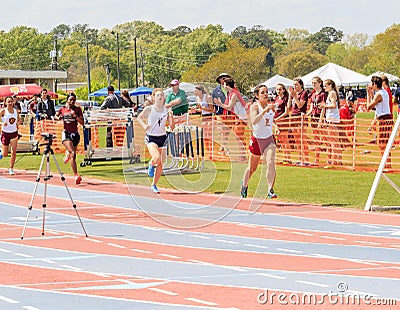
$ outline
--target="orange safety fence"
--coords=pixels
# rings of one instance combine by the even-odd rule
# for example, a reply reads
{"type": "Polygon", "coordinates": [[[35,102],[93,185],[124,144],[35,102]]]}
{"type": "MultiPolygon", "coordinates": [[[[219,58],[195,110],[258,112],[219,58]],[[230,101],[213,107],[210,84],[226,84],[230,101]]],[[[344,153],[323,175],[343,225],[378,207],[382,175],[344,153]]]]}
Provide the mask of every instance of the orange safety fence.
{"type": "MultiPolygon", "coordinates": [[[[373,171],[378,168],[385,146],[384,136],[389,137],[392,126],[381,127],[378,123],[374,125],[370,119],[357,118],[357,114],[353,120],[343,120],[338,124],[323,124],[319,126],[317,120],[307,116],[295,117],[289,117],[277,124],[280,130],[279,135],[275,136],[277,145],[276,160],[277,164],[342,169],[373,171]]],[[[190,126],[197,126],[203,129],[205,159],[216,161],[226,161],[247,162],[248,145],[252,131],[246,123],[233,116],[221,116],[205,117],[195,114],[184,119],[180,117],[179,123],[190,126]]],[[[61,143],[61,135],[63,128],[63,122],[47,120],[35,122],[34,140],[42,140],[41,133],[48,132],[56,135],[53,141],[53,148],[56,153],[63,153],[65,149],[61,143]]],[[[135,153],[140,149],[142,159],[149,156],[144,145],[145,131],[134,118],[134,135],[135,153]]],[[[386,167],[396,172],[400,170],[400,141],[398,136],[390,153],[390,164],[386,167]]],[[[125,127],[113,127],[113,139],[116,146],[124,146],[126,131],[125,127]]],[[[22,137],[20,141],[30,141],[29,123],[25,122],[19,126],[22,137]]],[[[91,128],[93,149],[99,147],[99,137],[98,128],[91,128]]],[[[82,126],[79,126],[81,141],[78,147],[78,152],[84,154],[82,126]]]]}

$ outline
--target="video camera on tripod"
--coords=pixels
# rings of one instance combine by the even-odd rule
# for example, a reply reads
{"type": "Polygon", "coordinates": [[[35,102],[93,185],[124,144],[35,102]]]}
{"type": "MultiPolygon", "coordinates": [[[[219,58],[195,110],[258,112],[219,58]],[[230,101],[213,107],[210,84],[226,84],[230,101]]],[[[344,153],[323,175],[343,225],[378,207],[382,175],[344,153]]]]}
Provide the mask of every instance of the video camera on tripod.
{"type": "Polygon", "coordinates": [[[56,136],[53,134],[45,132],[44,132],[42,133],[41,134],[41,135],[46,142],[47,140],[47,143],[40,144],[40,146],[47,145],[51,145],[53,141],[53,140],[56,136]]]}

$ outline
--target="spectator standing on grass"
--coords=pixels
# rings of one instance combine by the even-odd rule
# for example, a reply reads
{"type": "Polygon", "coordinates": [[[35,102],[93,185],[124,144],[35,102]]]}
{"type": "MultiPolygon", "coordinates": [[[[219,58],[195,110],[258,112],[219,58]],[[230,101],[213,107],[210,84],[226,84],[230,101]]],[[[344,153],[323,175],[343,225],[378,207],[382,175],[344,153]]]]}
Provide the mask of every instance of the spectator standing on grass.
{"type": "Polygon", "coordinates": [[[228,154],[223,145],[226,145],[227,139],[228,134],[229,136],[229,127],[223,125],[226,119],[224,112],[224,108],[217,103],[220,102],[225,102],[227,94],[227,90],[223,87],[224,83],[224,79],[231,78],[227,73],[220,73],[216,79],[218,86],[215,87],[212,92],[212,98],[215,109],[216,118],[218,131],[220,132],[221,142],[221,146],[219,150],[219,154],[229,155],[228,154]]]}
{"type": "Polygon", "coordinates": [[[212,137],[212,117],[214,109],[211,97],[207,93],[203,85],[196,85],[195,88],[194,93],[196,97],[196,105],[195,109],[201,113],[202,121],[202,127],[204,135],[205,148],[208,154],[210,159],[212,158],[212,142],[213,144],[212,137]]]}
{"type": "Polygon", "coordinates": [[[275,121],[279,129],[279,138],[278,136],[279,143],[283,149],[285,156],[284,164],[290,164],[290,153],[289,130],[289,119],[290,107],[288,99],[289,99],[289,94],[286,88],[283,84],[279,83],[276,86],[276,92],[277,94],[274,100],[275,106],[276,107],[275,112],[275,121]]]}
{"type": "Polygon", "coordinates": [[[33,141],[34,139],[35,129],[34,131],[35,122],[34,124],[35,119],[38,120],[38,99],[39,95],[38,94],[34,94],[30,102],[29,103],[29,112],[31,116],[30,125],[30,140],[33,141]]]}
{"type": "Polygon", "coordinates": [[[302,141],[304,134],[304,122],[303,117],[307,112],[308,95],[308,91],[304,89],[304,84],[301,78],[298,77],[294,79],[293,87],[289,87],[289,102],[292,108],[291,113],[291,128],[295,144],[300,156],[300,160],[299,164],[309,165],[309,155],[308,148],[307,144],[302,141]],[[303,157],[306,160],[303,163],[303,157]]]}
{"type": "Polygon", "coordinates": [[[128,90],[123,90],[121,93],[122,100],[123,98],[124,100],[123,104],[124,103],[123,107],[132,108],[135,110],[133,111],[137,111],[137,108],[136,103],[133,102],[129,94],[128,90]]]}
{"type": "Polygon", "coordinates": [[[2,151],[1,157],[7,157],[9,150],[9,146],[11,146],[11,150],[10,167],[8,170],[9,175],[14,175],[14,171],[13,171],[16,158],[16,155],[18,140],[20,137],[18,133],[18,126],[19,114],[18,110],[14,106],[14,101],[12,97],[6,96],[4,103],[4,108],[0,111],[0,115],[2,124],[2,131],[1,135],[2,151]]]}
{"type": "MultiPolygon", "coordinates": [[[[391,113],[390,114],[389,96],[386,90],[383,89],[383,82],[381,77],[377,76],[372,76],[371,82],[367,87],[367,99],[366,106],[368,111],[375,107],[375,119],[377,123],[378,127],[378,143],[382,156],[384,152],[392,130],[393,124],[393,119],[391,113]]],[[[391,168],[390,161],[391,163],[390,153],[387,162],[387,168],[391,168]]]]}
{"type": "Polygon", "coordinates": [[[392,93],[390,88],[390,84],[388,79],[387,76],[383,75],[381,76],[382,80],[382,88],[387,91],[389,98],[389,103],[390,113],[392,116],[393,119],[393,98],[392,93]]]}
{"type": "Polygon", "coordinates": [[[247,198],[248,183],[252,175],[257,169],[260,162],[260,157],[264,155],[266,162],[267,170],[266,174],[268,190],[267,198],[277,198],[277,194],[273,190],[276,175],[275,160],[276,145],[273,132],[275,109],[275,103],[270,101],[269,102],[268,90],[267,86],[262,85],[255,87],[254,94],[256,100],[251,104],[250,109],[249,117],[252,128],[252,134],[249,145],[249,154],[248,165],[244,173],[241,185],[241,195],[243,198],[247,198]]]}
{"type": "MultiPolygon", "coordinates": [[[[107,96],[104,100],[101,106],[100,107],[101,110],[108,109],[120,109],[124,107],[128,107],[129,103],[124,99],[115,93],[115,88],[111,85],[107,87],[108,96],[107,96]]],[[[106,147],[111,148],[113,147],[112,128],[113,127],[107,127],[106,138],[106,147]]]]}
{"type": "Polygon", "coordinates": [[[326,128],[325,140],[327,147],[327,153],[328,159],[327,164],[324,168],[329,168],[333,165],[341,165],[341,155],[342,151],[340,142],[338,125],[340,124],[340,116],[339,109],[340,101],[338,92],[334,81],[330,79],[326,79],[323,84],[325,90],[328,94],[326,102],[321,102],[318,106],[322,109],[320,119],[320,128],[322,127],[326,128]]]}
{"type": "Polygon", "coordinates": [[[175,126],[174,119],[172,111],[167,109],[165,105],[165,99],[164,94],[161,88],[155,88],[152,94],[154,104],[145,108],[139,115],[137,119],[139,123],[146,131],[145,143],[151,156],[148,168],[148,174],[151,179],[152,177],[151,191],[156,194],[160,193],[157,184],[162,172],[162,167],[166,154],[166,141],[167,137],[166,132],[167,121],[172,131],[175,126]]]}
{"type": "Polygon", "coordinates": [[[186,114],[188,111],[188,107],[187,96],[185,91],[179,88],[179,84],[180,84],[179,80],[175,79],[174,79],[169,84],[172,89],[172,90],[167,96],[165,103],[165,106],[168,110],[168,108],[172,108],[173,115],[176,116],[180,116],[186,114]]]}
{"type": "Polygon", "coordinates": [[[44,88],[41,92],[41,96],[38,103],[38,114],[40,118],[40,120],[50,119],[54,120],[54,118],[55,114],[56,114],[54,101],[52,100],[48,94],[48,90],[44,88]]]}
{"type": "Polygon", "coordinates": [[[317,76],[312,79],[312,83],[313,89],[310,96],[310,106],[309,110],[306,115],[310,115],[310,123],[314,139],[313,138],[313,143],[315,146],[315,164],[318,164],[320,156],[321,151],[321,147],[324,135],[326,135],[326,132],[321,130],[322,129],[318,126],[320,119],[322,110],[319,105],[327,100],[328,95],[323,88],[323,82],[321,78],[317,76]]]}
{"type": "Polygon", "coordinates": [[[247,114],[246,108],[246,103],[243,98],[239,91],[235,87],[235,81],[231,78],[225,78],[223,86],[227,92],[227,96],[225,101],[223,104],[220,99],[217,99],[217,104],[225,109],[223,112],[230,116],[229,126],[236,135],[238,143],[239,152],[240,160],[245,160],[246,158],[244,134],[245,133],[247,114]]]}
{"type": "Polygon", "coordinates": [[[78,124],[84,125],[84,119],[82,109],[79,107],[75,106],[76,100],[76,96],[73,92],[67,95],[67,101],[64,107],[61,108],[56,114],[55,118],[63,121],[62,143],[66,149],[65,155],[63,160],[65,164],[70,162],[71,168],[74,174],[75,178],[75,183],[80,184],[83,178],[78,174],[76,160],[76,153],[78,145],[80,141],[80,135],[78,131],[78,124]]]}

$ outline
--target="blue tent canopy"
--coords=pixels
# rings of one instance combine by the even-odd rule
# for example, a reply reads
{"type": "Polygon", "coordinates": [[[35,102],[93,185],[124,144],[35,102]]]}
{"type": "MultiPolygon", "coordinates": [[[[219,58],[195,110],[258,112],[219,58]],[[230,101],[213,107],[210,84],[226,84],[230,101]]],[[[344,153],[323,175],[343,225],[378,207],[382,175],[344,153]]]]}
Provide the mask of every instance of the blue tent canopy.
{"type": "Polygon", "coordinates": [[[144,87],[146,86],[141,86],[129,92],[129,95],[132,96],[137,96],[142,95],[151,94],[153,90],[152,88],[144,87]]]}
{"type": "MultiPolygon", "coordinates": [[[[108,96],[108,94],[107,87],[105,87],[101,89],[96,91],[89,94],[89,96],[95,96],[93,97],[100,96],[108,96]]],[[[121,91],[117,90],[116,89],[115,94],[120,94],[120,92],[121,91]]]]}

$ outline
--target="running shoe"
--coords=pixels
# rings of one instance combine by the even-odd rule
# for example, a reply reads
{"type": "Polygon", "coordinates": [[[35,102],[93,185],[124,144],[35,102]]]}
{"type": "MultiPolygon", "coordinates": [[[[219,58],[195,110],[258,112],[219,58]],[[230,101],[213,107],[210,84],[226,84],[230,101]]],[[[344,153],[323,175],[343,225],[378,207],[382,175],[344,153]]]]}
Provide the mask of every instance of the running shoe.
{"type": "Polygon", "coordinates": [[[153,166],[150,164],[149,163],[148,172],[149,177],[152,177],[150,178],[154,177],[155,170],[155,166],[153,166]]]}
{"type": "Polygon", "coordinates": [[[156,185],[152,185],[151,187],[151,191],[154,193],[159,194],[160,192],[157,187],[156,185]]]}
{"type": "Polygon", "coordinates": [[[79,175],[78,175],[75,181],[76,185],[80,184],[82,180],[82,177],[79,175]]]}
{"type": "Polygon", "coordinates": [[[64,164],[67,164],[69,162],[70,158],[70,154],[68,150],[66,150],[65,153],[65,155],[63,159],[64,164]]]}
{"type": "Polygon", "coordinates": [[[14,175],[15,174],[12,168],[8,168],[10,169],[8,171],[9,175],[14,175]]]}
{"type": "Polygon", "coordinates": [[[275,191],[271,188],[268,193],[267,198],[269,199],[273,199],[278,197],[278,195],[274,192],[275,191]]]}
{"type": "Polygon", "coordinates": [[[243,184],[243,180],[241,183],[241,188],[240,192],[242,197],[245,198],[247,197],[247,193],[248,187],[245,187],[243,184]]]}

